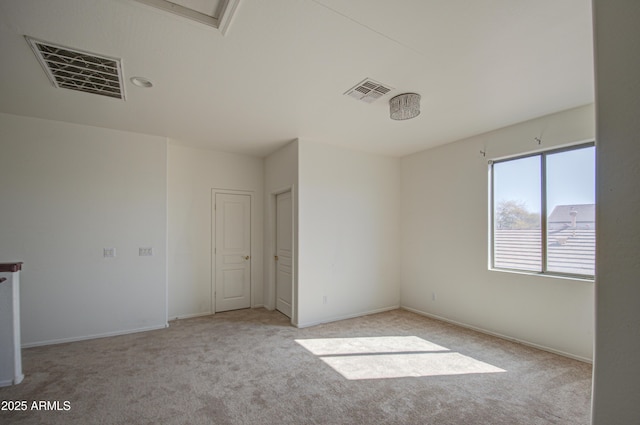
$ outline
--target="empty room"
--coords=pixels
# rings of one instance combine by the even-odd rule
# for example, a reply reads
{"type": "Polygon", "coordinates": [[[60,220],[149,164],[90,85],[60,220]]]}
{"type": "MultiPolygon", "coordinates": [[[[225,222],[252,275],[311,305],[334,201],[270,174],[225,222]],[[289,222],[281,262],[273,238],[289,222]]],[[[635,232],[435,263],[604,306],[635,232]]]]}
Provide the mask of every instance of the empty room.
{"type": "Polygon", "coordinates": [[[640,222],[640,140],[640,30],[640,3],[627,0],[170,0],[0,0],[0,422],[16,424],[591,424],[637,424],[640,417],[640,222]]]}

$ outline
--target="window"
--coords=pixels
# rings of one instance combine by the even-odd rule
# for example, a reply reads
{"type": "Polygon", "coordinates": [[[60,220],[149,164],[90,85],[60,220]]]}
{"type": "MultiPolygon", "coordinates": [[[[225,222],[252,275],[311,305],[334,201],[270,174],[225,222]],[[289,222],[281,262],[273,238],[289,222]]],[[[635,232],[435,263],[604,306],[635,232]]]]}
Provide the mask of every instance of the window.
{"type": "Polygon", "coordinates": [[[491,262],[492,268],[592,278],[595,270],[595,145],[590,144],[548,151],[535,154],[491,162],[491,228],[492,239],[491,262]]]}

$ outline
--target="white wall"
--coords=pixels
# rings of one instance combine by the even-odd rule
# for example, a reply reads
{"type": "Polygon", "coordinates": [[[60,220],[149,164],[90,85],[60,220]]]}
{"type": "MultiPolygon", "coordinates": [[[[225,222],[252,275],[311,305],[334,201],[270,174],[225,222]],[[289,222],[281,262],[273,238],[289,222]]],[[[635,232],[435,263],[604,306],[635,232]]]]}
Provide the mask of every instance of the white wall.
{"type": "Polygon", "coordinates": [[[252,217],[252,260],[251,267],[252,279],[251,298],[253,307],[261,306],[263,302],[263,186],[264,166],[261,158],[188,147],[170,142],[168,148],[168,228],[169,250],[168,276],[169,298],[169,318],[188,317],[213,313],[212,300],[212,189],[227,189],[253,192],[252,217]]]}
{"type": "Polygon", "coordinates": [[[640,65],[640,1],[594,0],[596,64],[597,118],[597,191],[598,195],[597,214],[597,236],[598,240],[596,272],[597,317],[593,393],[593,424],[602,425],[635,424],[640,422],[640,290],[640,65]]]}
{"type": "Polygon", "coordinates": [[[402,159],[402,188],[401,305],[407,308],[588,360],[592,358],[594,312],[594,286],[592,282],[492,271],[488,271],[488,169],[487,160],[576,142],[593,141],[595,133],[593,105],[552,115],[428,150],[402,159]],[[543,138],[541,147],[535,140],[536,136],[543,138]],[[484,158],[479,151],[487,151],[484,158]]]}
{"type": "Polygon", "coordinates": [[[299,163],[298,212],[299,226],[298,279],[299,327],[393,308],[399,305],[399,279],[398,262],[399,232],[399,159],[358,152],[320,143],[299,141],[299,163]],[[327,297],[327,303],[323,305],[323,297],[327,297]]]}
{"type": "Polygon", "coordinates": [[[265,158],[265,244],[264,248],[265,274],[264,278],[265,286],[265,306],[270,309],[275,309],[275,263],[274,259],[275,251],[275,222],[276,218],[275,209],[275,195],[284,191],[291,190],[293,202],[293,224],[294,228],[293,235],[293,249],[294,253],[293,264],[293,300],[292,323],[297,325],[298,309],[297,299],[298,289],[298,196],[298,140],[292,142],[265,158]]]}
{"type": "Polygon", "coordinates": [[[166,143],[164,138],[45,120],[0,114],[0,147],[2,154],[0,170],[0,261],[24,261],[21,278],[22,343],[27,346],[162,327],[166,325],[166,143]],[[154,247],[154,256],[138,257],[139,247],[154,247]],[[116,248],[117,258],[103,258],[104,247],[116,248]]]}

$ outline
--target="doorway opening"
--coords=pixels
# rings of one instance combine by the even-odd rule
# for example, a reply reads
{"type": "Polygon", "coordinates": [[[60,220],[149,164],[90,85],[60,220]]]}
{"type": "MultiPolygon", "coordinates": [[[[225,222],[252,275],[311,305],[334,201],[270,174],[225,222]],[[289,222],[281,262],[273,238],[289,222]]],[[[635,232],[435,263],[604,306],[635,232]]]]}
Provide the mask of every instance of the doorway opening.
{"type": "Polygon", "coordinates": [[[292,186],[287,186],[271,192],[269,196],[268,218],[268,244],[270,248],[267,258],[268,277],[267,308],[278,311],[290,318],[293,325],[297,324],[295,269],[296,250],[295,241],[295,192],[292,186]]]}
{"type": "Polygon", "coordinates": [[[276,205],[275,254],[274,258],[275,262],[275,282],[276,296],[275,308],[290,318],[292,317],[293,295],[293,207],[291,191],[276,194],[276,205]]]}

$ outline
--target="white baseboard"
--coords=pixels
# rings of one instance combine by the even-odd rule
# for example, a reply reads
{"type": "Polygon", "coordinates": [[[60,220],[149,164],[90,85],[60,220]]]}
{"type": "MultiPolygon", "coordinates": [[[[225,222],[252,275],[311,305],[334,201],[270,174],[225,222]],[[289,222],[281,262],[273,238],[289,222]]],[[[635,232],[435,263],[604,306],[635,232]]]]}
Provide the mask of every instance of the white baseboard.
{"type": "Polygon", "coordinates": [[[389,311],[398,309],[401,306],[397,305],[376,309],[357,313],[341,316],[337,316],[317,321],[300,323],[294,323],[293,325],[299,328],[304,328],[337,321],[349,319],[389,311]]]}
{"type": "MultiPolygon", "coordinates": [[[[204,312],[198,313],[188,314],[173,316],[168,319],[170,321],[185,319],[188,319],[213,315],[217,313],[210,311],[206,312],[204,312]]],[[[262,308],[265,306],[262,304],[256,304],[249,308],[253,309],[262,308]]]]}
{"type": "Polygon", "coordinates": [[[594,360],[580,356],[579,356],[559,350],[548,347],[495,332],[453,320],[437,315],[409,307],[401,306],[400,308],[420,315],[468,329],[485,334],[497,337],[509,341],[514,342],[534,348],[556,354],[576,360],[591,364],[594,360]]]}
{"type": "Polygon", "coordinates": [[[23,380],[25,375],[21,374],[13,379],[14,380],[1,380],[0,383],[0,387],[5,387],[20,384],[23,380]]]}
{"type": "Polygon", "coordinates": [[[168,320],[171,321],[185,319],[208,316],[216,314],[213,312],[201,312],[203,313],[198,313],[182,315],[174,316],[169,318],[168,320]]]}
{"type": "Polygon", "coordinates": [[[20,346],[23,348],[28,348],[40,346],[59,344],[101,338],[123,335],[154,330],[163,329],[169,327],[168,322],[163,325],[160,325],[126,330],[89,335],[77,337],[66,338],[25,343],[20,346]]]}

